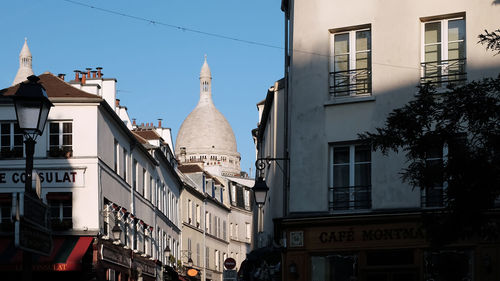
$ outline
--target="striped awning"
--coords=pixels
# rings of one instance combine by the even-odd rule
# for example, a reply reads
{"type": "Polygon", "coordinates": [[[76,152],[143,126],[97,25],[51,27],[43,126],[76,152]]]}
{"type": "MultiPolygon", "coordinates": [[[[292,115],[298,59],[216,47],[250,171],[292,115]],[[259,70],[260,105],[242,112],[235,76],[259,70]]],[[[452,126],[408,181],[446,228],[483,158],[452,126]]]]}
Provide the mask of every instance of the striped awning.
{"type": "MultiPolygon", "coordinates": [[[[77,271],[81,269],[82,258],[88,249],[94,237],[70,236],[57,236],[53,238],[53,248],[49,256],[44,256],[33,254],[33,271],[77,271]]],[[[0,240],[0,270],[22,270],[22,250],[15,247],[13,237],[2,237],[0,240]]]]}

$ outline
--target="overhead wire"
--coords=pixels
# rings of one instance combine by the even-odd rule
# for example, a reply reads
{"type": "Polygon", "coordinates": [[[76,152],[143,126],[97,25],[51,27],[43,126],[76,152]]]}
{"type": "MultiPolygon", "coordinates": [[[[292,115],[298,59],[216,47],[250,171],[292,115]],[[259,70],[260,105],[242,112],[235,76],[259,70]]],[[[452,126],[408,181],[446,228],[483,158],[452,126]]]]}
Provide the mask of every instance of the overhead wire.
{"type": "MultiPolygon", "coordinates": [[[[62,0],[62,1],[77,5],[124,17],[157,25],[168,27],[173,29],[195,33],[222,39],[228,40],[254,45],[276,49],[283,50],[286,48],[279,46],[273,45],[256,41],[238,38],[234,37],[211,32],[204,31],[200,30],[172,24],[150,19],[108,9],[99,7],[92,5],[73,0],[62,0]]],[[[296,49],[295,48],[291,50],[294,52],[324,57],[331,58],[331,55],[308,51],[296,49]]],[[[415,69],[419,69],[418,67],[406,66],[373,62],[372,60],[372,64],[400,68],[415,69]]]]}

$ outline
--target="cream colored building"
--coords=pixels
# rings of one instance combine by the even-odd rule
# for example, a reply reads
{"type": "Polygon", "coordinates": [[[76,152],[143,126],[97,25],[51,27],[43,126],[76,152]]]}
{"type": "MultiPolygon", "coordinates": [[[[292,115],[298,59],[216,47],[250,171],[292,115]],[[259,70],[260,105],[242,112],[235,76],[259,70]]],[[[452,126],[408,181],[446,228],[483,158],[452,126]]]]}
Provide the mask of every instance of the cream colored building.
{"type": "MultiPolygon", "coordinates": [[[[396,0],[392,1],[374,1],[282,0],[282,7],[285,17],[285,82],[283,88],[283,110],[279,109],[279,97],[259,104],[261,118],[257,137],[258,156],[278,155],[290,159],[283,164],[285,175],[272,164],[262,172],[270,189],[270,200],[264,206],[264,224],[258,235],[271,238],[260,247],[281,247],[286,250],[281,263],[282,280],[431,280],[444,280],[429,268],[437,262],[446,263],[450,254],[462,261],[462,280],[495,280],[500,278],[499,270],[487,271],[481,262],[499,250],[498,246],[473,243],[449,248],[447,253],[430,251],[420,231],[421,214],[425,209],[442,207],[442,189],[430,194],[402,183],[399,172],[405,167],[404,153],[383,156],[358,142],[358,134],[383,126],[389,112],[413,99],[421,83],[430,82],[438,87],[496,76],[500,71],[500,58],[478,43],[478,35],[486,30],[493,31],[500,27],[500,7],[496,1],[469,1],[465,0],[423,1],[396,0]],[[285,142],[276,141],[272,135],[281,131],[285,142]],[[390,232],[397,229],[414,234],[403,236],[390,232]],[[285,119],[285,123],[275,123],[276,117],[285,119]]],[[[272,267],[258,264],[264,269],[273,271],[272,267]]],[[[274,90],[278,97],[282,92],[274,90]]]]}

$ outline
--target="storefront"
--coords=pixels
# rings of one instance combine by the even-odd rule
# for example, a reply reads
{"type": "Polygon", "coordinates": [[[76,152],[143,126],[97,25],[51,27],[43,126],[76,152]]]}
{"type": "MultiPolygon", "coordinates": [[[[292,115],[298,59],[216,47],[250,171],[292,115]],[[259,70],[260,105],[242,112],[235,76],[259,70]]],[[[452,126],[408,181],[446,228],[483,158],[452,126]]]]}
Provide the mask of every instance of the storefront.
{"type": "Polygon", "coordinates": [[[160,270],[162,270],[161,265],[154,260],[144,257],[143,257],[129,249],[125,249],[123,246],[114,244],[110,241],[106,240],[101,240],[94,247],[94,262],[98,280],[111,280],[109,281],[127,280],[134,281],[132,280],[155,281],[160,270]]]}
{"type": "MultiPolygon", "coordinates": [[[[33,254],[33,258],[32,267],[34,280],[90,280],[92,277],[92,245],[93,237],[81,236],[53,236],[52,241],[52,252],[47,256],[33,254]]],[[[0,274],[3,280],[20,280],[23,268],[23,252],[15,246],[13,237],[3,236],[0,240],[0,274]]]]}
{"type": "Polygon", "coordinates": [[[500,246],[498,241],[487,241],[475,239],[462,241],[438,250],[430,249],[426,236],[418,214],[394,214],[391,215],[342,216],[319,218],[284,219],[280,221],[281,237],[286,237],[287,245],[283,259],[283,280],[342,281],[381,281],[456,280],[500,280],[500,268],[492,265],[500,263],[500,246]]]}

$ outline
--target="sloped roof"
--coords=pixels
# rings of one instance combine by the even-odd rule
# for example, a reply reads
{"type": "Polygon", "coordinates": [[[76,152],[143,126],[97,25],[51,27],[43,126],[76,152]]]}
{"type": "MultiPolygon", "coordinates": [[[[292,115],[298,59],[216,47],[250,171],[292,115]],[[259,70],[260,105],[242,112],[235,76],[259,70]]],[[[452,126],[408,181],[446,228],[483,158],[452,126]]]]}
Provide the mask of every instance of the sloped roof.
{"type": "Polygon", "coordinates": [[[135,129],[134,128],[133,132],[138,135],[147,140],[156,140],[161,139],[161,137],[155,130],[135,129]]]}
{"type": "MultiPolygon", "coordinates": [[[[92,94],[86,92],[78,89],[72,86],[61,79],[49,72],[47,72],[37,76],[41,79],[39,81],[45,89],[48,97],[51,98],[58,98],[62,97],[69,98],[100,98],[99,96],[92,94]]],[[[17,91],[20,84],[16,84],[16,85],[0,90],[0,95],[6,96],[10,96],[14,95],[17,91]]]]}

